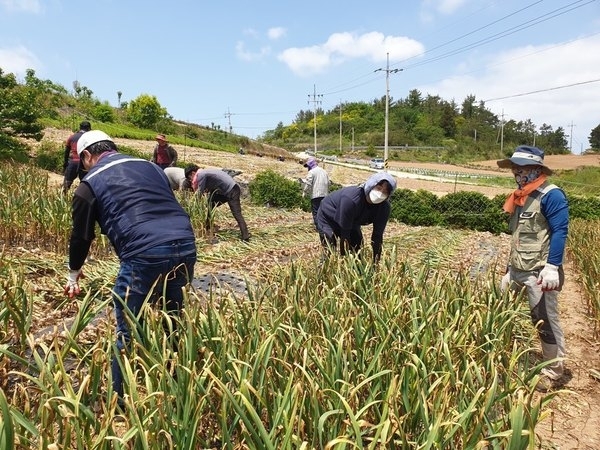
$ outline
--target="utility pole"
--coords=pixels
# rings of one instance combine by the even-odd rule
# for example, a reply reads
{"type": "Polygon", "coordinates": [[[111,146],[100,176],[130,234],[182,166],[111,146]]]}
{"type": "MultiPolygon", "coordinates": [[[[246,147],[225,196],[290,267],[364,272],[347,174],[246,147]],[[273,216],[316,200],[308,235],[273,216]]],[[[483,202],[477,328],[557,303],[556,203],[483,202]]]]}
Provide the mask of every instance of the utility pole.
{"type": "Polygon", "coordinates": [[[570,141],[569,145],[570,153],[572,153],[572,145],[573,129],[574,125],[572,121],[571,120],[570,131],[570,141]]]}
{"type": "Polygon", "coordinates": [[[308,104],[313,103],[314,120],[314,157],[317,158],[317,123],[316,119],[317,109],[317,104],[321,104],[323,95],[316,93],[316,85],[315,83],[311,101],[310,96],[312,95],[308,94],[309,99],[308,104]]]}
{"type": "Polygon", "coordinates": [[[501,153],[502,155],[503,153],[503,139],[504,121],[504,112],[502,109],[501,128],[501,138],[500,142],[501,148],[500,147],[501,153]]]}
{"type": "Polygon", "coordinates": [[[231,114],[228,106],[227,114],[226,112],[224,115],[224,117],[228,119],[228,121],[229,133],[232,134],[232,130],[231,119],[232,112],[231,114]]]}
{"type": "MultiPolygon", "coordinates": [[[[389,51],[387,54],[387,63],[385,71],[386,73],[386,90],[385,111],[385,115],[384,150],[384,170],[388,171],[387,170],[388,162],[388,126],[389,118],[388,120],[389,112],[389,73],[396,73],[404,69],[397,69],[389,70],[389,51]]],[[[385,70],[380,68],[375,70],[375,72],[385,70]]]]}
{"type": "Polygon", "coordinates": [[[352,142],[351,149],[353,153],[354,151],[354,127],[352,127],[352,142]]]}
{"type": "Polygon", "coordinates": [[[342,102],[340,99],[339,118],[339,147],[340,157],[342,153],[342,102]]]}

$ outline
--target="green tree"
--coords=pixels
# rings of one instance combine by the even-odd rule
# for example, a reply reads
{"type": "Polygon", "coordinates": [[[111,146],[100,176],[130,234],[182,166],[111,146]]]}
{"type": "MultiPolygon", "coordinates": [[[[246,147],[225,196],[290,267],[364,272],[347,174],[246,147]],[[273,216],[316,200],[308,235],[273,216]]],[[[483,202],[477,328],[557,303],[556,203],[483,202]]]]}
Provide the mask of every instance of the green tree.
{"type": "Polygon", "coordinates": [[[455,119],[457,115],[455,107],[449,103],[445,102],[442,106],[441,115],[439,122],[440,127],[444,130],[444,136],[448,138],[454,138],[456,134],[457,128],[456,124],[455,119]]]}
{"type": "Polygon", "coordinates": [[[476,108],[475,103],[476,99],[475,95],[468,95],[463,102],[461,108],[461,114],[464,118],[469,119],[473,118],[475,114],[475,110],[476,108]]]}
{"type": "Polygon", "coordinates": [[[25,84],[26,88],[31,90],[35,94],[37,106],[39,108],[41,116],[57,118],[58,114],[57,109],[63,105],[68,93],[64,87],[49,80],[42,80],[36,77],[34,69],[26,69],[25,84]]]}
{"type": "Polygon", "coordinates": [[[592,149],[596,150],[600,150],[600,123],[599,125],[592,129],[589,138],[590,144],[592,149]]]}
{"type": "Polygon", "coordinates": [[[115,116],[114,109],[107,102],[96,105],[93,110],[93,117],[97,120],[103,122],[107,122],[111,123],[115,121],[115,116]]]}
{"type": "Polygon", "coordinates": [[[130,101],[127,108],[127,117],[132,123],[140,127],[145,128],[154,129],[159,122],[163,119],[168,119],[168,114],[166,108],[162,107],[156,97],[146,94],[142,94],[135,99],[130,101]]]}
{"type": "Polygon", "coordinates": [[[552,126],[544,123],[540,128],[539,136],[536,142],[536,145],[545,150],[547,154],[564,154],[569,153],[568,142],[563,128],[560,126],[554,131],[552,126]]]}
{"type": "Polygon", "coordinates": [[[40,110],[37,100],[37,90],[30,86],[17,84],[15,74],[5,74],[0,68],[0,158],[12,158],[20,160],[26,160],[26,146],[16,138],[28,138],[40,141],[43,135],[42,127],[38,120],[40,116],[40,110]]]}

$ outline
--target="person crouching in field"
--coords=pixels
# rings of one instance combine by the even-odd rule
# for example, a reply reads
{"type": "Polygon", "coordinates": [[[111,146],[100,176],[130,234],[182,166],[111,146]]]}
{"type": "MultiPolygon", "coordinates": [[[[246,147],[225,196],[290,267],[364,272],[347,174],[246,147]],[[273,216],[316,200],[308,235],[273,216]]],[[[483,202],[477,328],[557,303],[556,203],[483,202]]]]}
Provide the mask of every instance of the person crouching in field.
{"type": "Polygon", "coordinates": [[[504,205],[504,210],[510,215],[509,230],[511,234],[511,245],[508,269],[501,282],[501,290],[511,289],[516,292],[525,289],[529,304],[532,322],[536,326],[541,343],[543,360],[551,362],[541,370],[542,377],[537,386],[538,391],[545,391],[559,384],[564,372],[563,361],[565,354],[565,340],[559,317],[558,294],[564,284],[563,260],[568,232],[569,218],[568,202],[564,192],[555,185],[548,182],[546,177],[553,173],[544,163],[544,152],[536,147],[518,146],[510,158],[497,161],[498,167],[511,169],[518,187],[508,198],[504,205]]]}
{"type": "Polygon", "coordinates": [[[362,225],[373,224],[371,243],[374,261],[377,262],[380,258],[382,250],[383,236],[391,211],[391,206],[388,199],[396,188],[396,179],[385,171],[370,176],[363,186],[349,186],[333,192],[324,198],[320,204],[317,215],[318,227],[322,244],[327,250],[334,249],[339,245],[340,255],[358,251],[363,245],[362,225]]]}
{"type": "MultiPolygon", "coordinates": [[[[84,167],[88,172],[75,191],[72,203],[72,227],[69,249],[69,269],[68,280],[64,290],[65,294],[72,298],[80,293],[79,280],[84,277],[82,268],[95,234],[96,222],[112,244],[120,260],[120,265],[113,291],[118,353],[112,359],[112,384],[121,404],[123,400],[123,375],[121,370],[120,355],[128,350],[132,338],[135,334],[129,328],[129,317],[138,317],[146,298],[163,306],[169,315],[177,316],[183,306],[184,296],[183,288],[188,285],[193,276],[196,259],[195,237],[190,218],[175,197],[163,170],[149,161],[118,153],[116,145],[106,133],[94,129],[82,135],[77,144],[77,152],[84,167]]],[[[140,327],[144,319],[139,319],[140,327]]]]}
{"type": "Polygon", "coordinates": [[[208,195],[209,205],[209,211],[205,226],[207,230],[210,228],[210,218],[212,209],[219,206],[224,203],[228,204],[232,214],[236,221],[239,227],[242,241],[249,241],[251,236],[248,230],[246,222],[242,214],[241,203],[241,189],[238,183],[228,173],[223,170],[215,169],[204,169],[200,170],[198,166],[194,165],[190,165],[185,168],[185,176],[191,181],[192,189],[200,195],[208,195]]]}
{"type": "Polygon", "coordinates": [[[186,178],[185,173],[185,169],[178,167],[168,167],[163,170],[169,181],[172,190],[178,190],[182,191],[193,190],[190,181],[186,178]]]}

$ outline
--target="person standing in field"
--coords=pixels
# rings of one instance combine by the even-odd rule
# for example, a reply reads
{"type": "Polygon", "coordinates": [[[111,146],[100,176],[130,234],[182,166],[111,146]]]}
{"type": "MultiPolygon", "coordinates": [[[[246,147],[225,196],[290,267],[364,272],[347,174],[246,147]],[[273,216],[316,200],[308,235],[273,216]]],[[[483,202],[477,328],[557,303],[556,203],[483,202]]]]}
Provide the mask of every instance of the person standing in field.
{"type": "Polygon", "coordinates": [[[241,234],[241,241],[249,241],[251,237],[245,220],[242,214],[241,203],[241,189],[239,185],[229,174],[222,170],[214,169],[204,169],[200,170],[198,166],[190,165],[185,168],[186,177],[191,181],[192,189],[200,195],[208,194],[209,206],[209,212],[207,216],[206,229],[210,228],[209,217],[210,219],[212,209],[219,206],[224,203],[228,204],[232,214],[238,224],[241,234]]]}
{"type": "MultiPolygon", "coordinates": [[[[112,385],[121,402],[123,397],[123,377],[119,356],[130,348],[132,338],[135,334],[128,328],[129,317],[138,317],[145,300],[159,304],[173,317],[178,316],[184,301],[183,289],[193,277],[196,254],[195,236],[189,217],[174,196],[164,171],[149,161],[118,153],[116,145],[106,133],[95,129],[84,134],[78,141],[77,152],[83,166],[88,172],[75,191],[72,206],[72,229],[69,244],[69,273],[64,292],[71,298],[80,293],[79,280],[84,277],[82,267],[94,238],[96,222],[112,244],[121,262],[113,290],[114,309],[116,320],[116,346],[119,351],[112,359],[112,385]]],[[[144,319],[139,319],[140,329],[144,319]]]]}
{"type": "Polygon", "coordinates": [[[158,134],[155,138],[157,142],[154,149],[153,154],[151,161],[156,164],[163,169],[167,167],[172,167],[176,165],[178,157],[177,151],[170,145],[168,143],[166,136],[163,134],[158,134]]]}
{"type": "Polygon", "coordinates": [[[65,195],[72,185],[75,179],[79,176],[80,180],[83,176],[83,173],[80,169],[80,161],[77,152],[77,143],[82,134],[91,130],[91,125],[89,121],[81,121],[78,131],[70,135],[67,140],[64,151],[64,161],[63,166],[64,176],[62,190],[65,195]]]}
{"type": "Polygon", "coordinates": [[[537,385],[538,390],[545,391],[559,384],[564,373],[565,341],[559,315],[558,294],[562,289],[564,283],[563,260],[568,232],[569,218],[568,202],[564,192],[555,185],[548,182],[547,178],[553,171],[544,165],[544,152],[537,147],[518,146],[510,158],[497,161],[498,167],[511,169],[518,187],[508,198],[504,205],[504,209],[510,216],[511,249],[507,271],[501,282],[501,290],[511,289],[517,293],[524,289],[528,299],[532,322],[537,329],[541,344],[544,361],[552,361],[541,370],[542,377],[537,385]]]}
{"type": "Polygon", "coordinates": [[[323,198],[317,213],[318,228],[322,245],[328,251],[338,247],[341,255],[360,250],[363,244],[362,225],[373,224],[371,240],[374,261],[377,262],[381,256],[384,232],[391,212],[391,206],[388,199],[396,188],[396,179],[385,171],[370,176],[363,186],[349,186],[335,191],[323,198]]]}
{"type": "Polygon", "coordinates": [[[318,166],[318,162],[315,157],[310,157],[304,165],[308,170],[307,177],[303,180],[303,196],[309,195],[311,199],[311,210],[313,218],[314,227],[318,231],[317,213],[323,199],[329,192],[329,187],[330,181],[327,172],[322,168],[318,166]]]}

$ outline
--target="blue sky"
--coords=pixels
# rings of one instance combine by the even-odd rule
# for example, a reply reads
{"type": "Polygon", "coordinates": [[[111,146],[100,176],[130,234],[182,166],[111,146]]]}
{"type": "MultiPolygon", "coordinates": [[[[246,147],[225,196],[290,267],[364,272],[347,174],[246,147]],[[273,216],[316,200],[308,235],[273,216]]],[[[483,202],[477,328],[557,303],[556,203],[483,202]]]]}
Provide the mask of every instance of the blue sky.
{"type": "Polygon", "coordinates": [[[320,107],[329,110],[341,102],[372,100],[386,95],[386,56],[389,52],[390,69],[403,69],[389,75],[390,98],[403,98],[413,89],[460,103],[471,93],[497,115],[516,120],[531,118],[536,125],[547,124],[565,129],[575,154],[588,147],[588,134],[600,121],[600,0],[398,0],[344,1],[224,0],[205,2],[198,0],[95,0],[83,3],[73,0],[0,0],[0,68],[22,77],[28,67],[34,69],[38,77],[51,80],[71,89],[74,80],[94,91],[94,96],[116,106],[118,90],[126,102],[142,94],[153,94],[174,118],[206,125],[214,124],[254,138],[281,122],[291,124],[299,110],[313,110],[313,92],[319,93],[320,107]]]}

